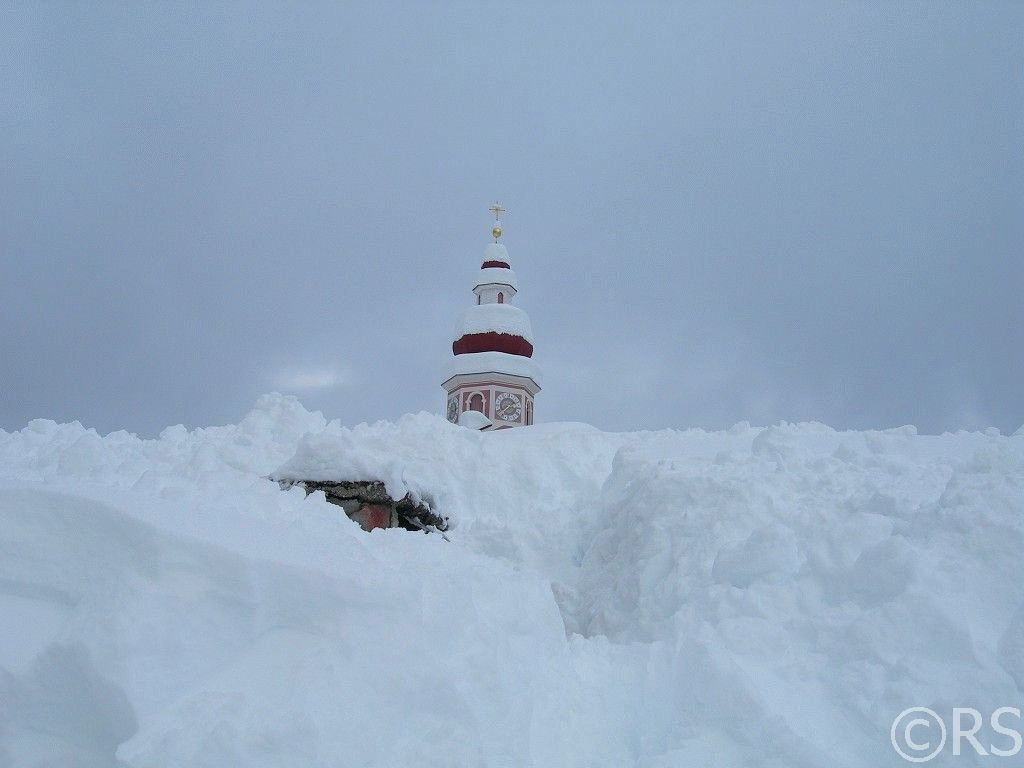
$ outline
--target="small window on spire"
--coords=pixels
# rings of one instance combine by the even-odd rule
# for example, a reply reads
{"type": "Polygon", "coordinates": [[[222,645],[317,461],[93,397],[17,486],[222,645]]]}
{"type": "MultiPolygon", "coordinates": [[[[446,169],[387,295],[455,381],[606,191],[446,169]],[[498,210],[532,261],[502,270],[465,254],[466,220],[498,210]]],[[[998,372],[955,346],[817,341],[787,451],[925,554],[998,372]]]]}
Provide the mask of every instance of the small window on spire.
{"type": "Polygon", "coordinates": [[[504,300],[504,296],[503,292],[499,292],[497,298],[497,300],[499,304],[503,304],[504,300]]]}

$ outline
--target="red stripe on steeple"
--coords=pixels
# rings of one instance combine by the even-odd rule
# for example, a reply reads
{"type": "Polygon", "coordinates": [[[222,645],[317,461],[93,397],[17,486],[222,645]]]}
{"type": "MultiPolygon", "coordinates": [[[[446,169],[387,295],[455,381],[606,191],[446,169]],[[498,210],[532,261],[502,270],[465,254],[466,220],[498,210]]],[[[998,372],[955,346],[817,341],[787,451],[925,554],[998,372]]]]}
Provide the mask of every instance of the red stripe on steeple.
{"type": "Polygon", "coordinates": [[[480,352],[495,351],[530,358],[533,353],[533,345],[521,336],[490,331],[489,332],[466,334],[455,341],[452,346],[454,355],[480,352]]]}

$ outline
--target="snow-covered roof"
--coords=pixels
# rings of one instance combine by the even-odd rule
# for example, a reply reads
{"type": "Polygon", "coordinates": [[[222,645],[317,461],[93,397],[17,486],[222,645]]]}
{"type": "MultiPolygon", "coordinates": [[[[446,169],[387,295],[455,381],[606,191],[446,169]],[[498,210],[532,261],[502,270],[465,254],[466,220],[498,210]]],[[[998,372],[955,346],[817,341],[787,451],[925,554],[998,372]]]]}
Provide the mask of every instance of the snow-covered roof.
{"type": "Polygon", "coordinates": [[[459,415],[458,424],[469,429],[480,430],[493,426],[493,422],[484,414],[474,410],[468,410],[463,412],[459,415]]]}
{"type": "Polygon", "coordinates": [[[453,377],[459,375],[487,373],[502,373],[530,378],[540,386],[540,368],[529,358],[501,352],[488,351],[463,354],[454,356],[444,370],[443,381],[447,381],[453,377]]]}
{"type": "Polygon", "coordinates": [[[487,267],[479,270],[474,285],[474,289],[484,285],[506,285],[518,291],[517,279],[513,270],[499,267],[487,267]]]}
{"type": "Polygon", "coordinates": [[[485,261],[502,261],[506,263],[510,263],[507,250],[504,244],[498,243],[489,243],[485,250],[485,261]]]}
{"type": "Polygon", "coordinates": [[[482,304],[472,306],[463,313],[456,327],[455,338],[457,339],[468,334],[495,332],[521,336],[533,345],[532,328],[528,315],[521,308],[508,304],[482,304]]]}

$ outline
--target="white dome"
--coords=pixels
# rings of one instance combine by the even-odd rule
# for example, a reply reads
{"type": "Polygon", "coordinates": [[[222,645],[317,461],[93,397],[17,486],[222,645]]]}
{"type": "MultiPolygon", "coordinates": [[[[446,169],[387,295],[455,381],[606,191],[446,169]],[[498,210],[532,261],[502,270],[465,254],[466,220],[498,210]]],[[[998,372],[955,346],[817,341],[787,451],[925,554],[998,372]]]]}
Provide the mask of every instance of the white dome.
{"type": "Polygon", "coordinates": [[[466,335],[493,332],[521,336],[533,345],[532,328],[528,315],[521,308],[508,304],[482,304],[473,306],[464,311],[456,328],[455,338],[458,339],[466,335]]]}

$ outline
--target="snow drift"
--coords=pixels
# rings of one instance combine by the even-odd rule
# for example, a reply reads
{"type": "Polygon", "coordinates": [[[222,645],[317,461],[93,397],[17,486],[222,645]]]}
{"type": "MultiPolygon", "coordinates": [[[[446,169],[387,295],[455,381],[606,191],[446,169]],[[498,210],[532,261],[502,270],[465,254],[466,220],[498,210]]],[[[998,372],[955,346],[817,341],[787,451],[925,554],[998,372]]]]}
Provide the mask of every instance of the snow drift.
{"type": "MultiPolygon", "coordinates": [[[[190,431],[174,426],[152,441],[38,420],[17,433],[0,432],[0,765],[81,767],[260,766],[906,766],[889,739],[892,719],[908,707],[994,709],[1024,706],[1024,436],[977,433],[918,436],[913,429],[842,433],[814,424],[610,435],[578,424],[552,424],[482,435],[424,413],[387,423],[344,428],[284,397],[270,394],[238,425],[190,431]],[[318,479],[382,479],[396,498],[410,492],[451,518],[450,539],[395,530],[364,533],[318,494],[281,490],[266,477],[282,472],[318,479]]],[[[931,765],[991,765],[965,741],[963,755],[941,752],[931,765]]],[[[980,743],[1009,751],[1013,738],[986,728],[977,732],[980,743]]]]}

